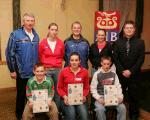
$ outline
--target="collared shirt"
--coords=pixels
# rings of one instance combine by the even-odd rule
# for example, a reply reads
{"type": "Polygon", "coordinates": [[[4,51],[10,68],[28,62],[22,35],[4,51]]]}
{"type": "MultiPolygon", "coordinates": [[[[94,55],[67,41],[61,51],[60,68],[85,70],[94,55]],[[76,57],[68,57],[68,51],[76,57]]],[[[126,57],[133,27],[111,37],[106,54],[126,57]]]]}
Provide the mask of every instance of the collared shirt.
{"type": "Polygon", "coordinates": [[[48,91],[48,99],[51,100],[53,99],[54,93],[54,85],[53,81],[51,77],[47,77],[45,76],[44,80],[40,82],[38,82],[35,76],[31,78],[30,78],[27,83],[26,90],[26,95],[28,100],[32,102],[32,91],[34,90],[38,90],[47,89],[48,91]]]}
{"type": "Polygon", "coordinates": [[[28,35],[31,40],[32,41],[34,37],[34,34],[31,32],[33,31],[29,32],[26,30],[25,31],[27,35],[28,35]]]}

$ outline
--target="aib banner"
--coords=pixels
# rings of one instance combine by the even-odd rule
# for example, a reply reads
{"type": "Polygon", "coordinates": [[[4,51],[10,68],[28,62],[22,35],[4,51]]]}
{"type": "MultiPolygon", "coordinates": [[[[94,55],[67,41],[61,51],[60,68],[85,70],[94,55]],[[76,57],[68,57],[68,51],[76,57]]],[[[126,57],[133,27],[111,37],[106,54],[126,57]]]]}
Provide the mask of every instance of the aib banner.
{"type": "Polygon", "coordinates": [[[116,11],[96,11],[95,14],[95,33],[94,38],[97,38],[95,37],[96,35],[98,30],[101,29],[105,29],[106,31],[106,40],[111,42],[116,41],[119,35],[119,31],[120,19],[120,13],[116,11]]]}

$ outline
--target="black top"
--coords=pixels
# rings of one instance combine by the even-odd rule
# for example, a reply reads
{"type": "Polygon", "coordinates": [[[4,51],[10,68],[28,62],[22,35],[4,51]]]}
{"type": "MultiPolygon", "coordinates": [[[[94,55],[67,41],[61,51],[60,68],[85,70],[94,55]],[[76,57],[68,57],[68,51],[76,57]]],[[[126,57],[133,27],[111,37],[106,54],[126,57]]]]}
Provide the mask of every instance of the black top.
{"type": "Polygon", "coordinates": [[[126,43],[128,40],[128,39],[124,37],[125,38],[122,38],[116,41],[114,45],[114,61],[118,72],[121,73],[123,73],[121,72],[127,69],[130,70],[132,74],[137,73],[139,71],[140,71],[142,64],[143,64],[145,55],[144,56],[145,48],[144,41],[135,37],[133,37],[129,39],[130,47],[129,53],[127,55],[127,50],[126,43]]]}
{"type": "Polygon", "coordinates": [[[92,67],[96,69],[101,66],[100,61],[101,57],[104,56],[112,56],[112,48],[110,43],[108,42],[106,42],[106,46],[99,52],[98,45],[96,41],[95,43],[94,43],[90,46],[89,55],[89,59],[92,65],[92,67]]]}

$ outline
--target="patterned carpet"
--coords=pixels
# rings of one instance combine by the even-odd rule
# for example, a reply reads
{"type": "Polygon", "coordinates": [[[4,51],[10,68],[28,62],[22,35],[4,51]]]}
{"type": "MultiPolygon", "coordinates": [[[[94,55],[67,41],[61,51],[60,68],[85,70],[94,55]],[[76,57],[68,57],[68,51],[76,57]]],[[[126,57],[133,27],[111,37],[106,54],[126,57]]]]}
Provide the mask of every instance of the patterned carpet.
{"type": "Polygon", "coordinates": [[[16,92],[15,88],[11,88],[7,89],[0,89],[0,120],[16,120],[15,115],[15,104],[16,92]]]}
{"type": "MultiPolygon", "coordinates": [[[[9,88],[7,89],[0,89],[0,120],[16,120],[15,114],[15,110],[16,96],[16,89],[14,88],[9,88]]],[[[42,115],[35,115],[37,116],[32,119],[34,120],[47,120],[47,117],[45,115],[41,114],[42,115]]]]}

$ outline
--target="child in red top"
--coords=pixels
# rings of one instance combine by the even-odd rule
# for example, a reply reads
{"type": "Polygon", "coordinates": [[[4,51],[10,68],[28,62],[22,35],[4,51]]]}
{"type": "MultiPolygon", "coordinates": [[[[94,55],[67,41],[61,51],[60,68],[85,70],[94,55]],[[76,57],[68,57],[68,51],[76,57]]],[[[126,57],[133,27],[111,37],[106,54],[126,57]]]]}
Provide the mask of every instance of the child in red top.
{"type": "Polygon", "coordinates": [[[79,116],[79,119],[82,120],[88,120],[88,112],[86,104],[86,96],[88,95],[89,91],[89,81],[88,70],[80,66],[80,57],[78,53],[77,52],[73,52],[70,56],[70,66],[67,67],[62,70],[59,75],[59,79],[57,88],[58,94],[61,96],[62,100],[61,98],[63,104],[63,108],[65,115],[65,120],[75,120],[76,116],[76,112],[79,116]],[[83,99],[82,104],[78,105],[69,105],[68,98],[68,84],[79,84],[82,83],[83,85],[83,99]]]}

